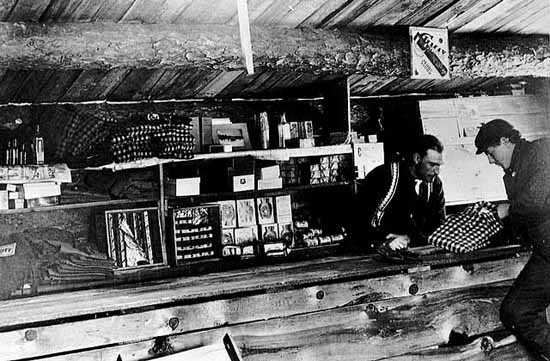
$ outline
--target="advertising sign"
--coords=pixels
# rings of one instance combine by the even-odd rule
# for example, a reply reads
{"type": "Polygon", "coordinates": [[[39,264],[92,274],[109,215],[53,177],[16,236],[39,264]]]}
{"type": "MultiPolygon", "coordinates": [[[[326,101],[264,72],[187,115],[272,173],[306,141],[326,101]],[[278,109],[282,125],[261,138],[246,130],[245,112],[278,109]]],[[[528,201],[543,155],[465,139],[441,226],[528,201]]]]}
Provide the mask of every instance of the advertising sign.
{"type": "Polygon", "coordinates": [[[411,67],[412,73],[411,77],[414,79],[450,79],[449,56],[449,52],[448,33],[447,29],[416,27],[409,27],[409,33],[411,44],[411,67]]]}

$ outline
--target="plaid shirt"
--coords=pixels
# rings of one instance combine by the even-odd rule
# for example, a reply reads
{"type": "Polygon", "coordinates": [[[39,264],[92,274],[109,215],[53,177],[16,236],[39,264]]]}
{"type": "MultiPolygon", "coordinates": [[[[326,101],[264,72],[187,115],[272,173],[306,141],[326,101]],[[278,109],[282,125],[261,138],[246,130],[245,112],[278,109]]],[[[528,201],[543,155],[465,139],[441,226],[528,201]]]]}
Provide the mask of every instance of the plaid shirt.
{"type": "Polygon", "coordinates": [[[463,211],[449,216],[444,223],[435,230],[428,238],[429,243],[456,253],[467,253],[486,246],[490,243],[491,237],[500,231],[503,227],[498,217],[495,205],[491,203],[482,201],[470,206],[463,211]]]}

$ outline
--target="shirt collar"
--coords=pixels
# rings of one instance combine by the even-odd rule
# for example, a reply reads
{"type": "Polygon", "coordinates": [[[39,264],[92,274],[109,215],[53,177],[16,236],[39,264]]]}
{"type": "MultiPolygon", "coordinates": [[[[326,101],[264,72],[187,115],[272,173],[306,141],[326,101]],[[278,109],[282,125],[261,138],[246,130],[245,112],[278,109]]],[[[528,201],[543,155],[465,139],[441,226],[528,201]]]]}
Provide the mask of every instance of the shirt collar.
{"type": "Polygon", "coordinates": [[[513,152],[509,168],[505,171],[505,173],[513,175],[515,172],[519,167],[521,163],[521,159],[522,149],[524,149],[527,143],[526,139],[521,139],[520,142],[516,143],[513,152]]]}

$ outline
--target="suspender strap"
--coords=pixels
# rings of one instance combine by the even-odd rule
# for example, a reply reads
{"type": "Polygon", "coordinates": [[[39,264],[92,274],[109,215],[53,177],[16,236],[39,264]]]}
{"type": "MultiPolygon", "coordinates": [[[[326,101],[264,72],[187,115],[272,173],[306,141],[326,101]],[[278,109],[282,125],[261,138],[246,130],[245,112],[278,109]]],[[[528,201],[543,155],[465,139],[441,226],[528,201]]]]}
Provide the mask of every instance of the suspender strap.
{"type": "Polygon", "coordinates": [[[392,162],[390,165],[391,177],[391,181],[390,186],[386,195],[382,199],[379,203],[377,207],[371,220],[371,225],[374,227],[379,227],[381,223],[385,210],[393,198],[396,192],[398,183],[399,173],[399,164],[396,162],[392,162]]]}

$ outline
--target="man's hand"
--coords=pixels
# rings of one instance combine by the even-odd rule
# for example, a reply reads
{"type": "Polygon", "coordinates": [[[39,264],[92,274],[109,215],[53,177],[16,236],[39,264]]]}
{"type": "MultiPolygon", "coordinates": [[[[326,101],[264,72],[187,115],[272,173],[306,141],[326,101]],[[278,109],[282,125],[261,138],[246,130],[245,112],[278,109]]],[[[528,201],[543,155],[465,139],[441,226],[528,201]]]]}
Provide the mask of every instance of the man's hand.
{"type": "Polygon", "coordinates": [[[393,251],[407,248],[410,242],[410,239],[408,235],[401,235],[390,233],[386,236],[386,245],[393,251]]]}
{"type": "Polygon", "coordinates": [[[501,219],[506,218],[509,214],[509,210],[510,204],[508,203],[501,203],[497,205],[497,209],[498,217],[501,219]]]}

